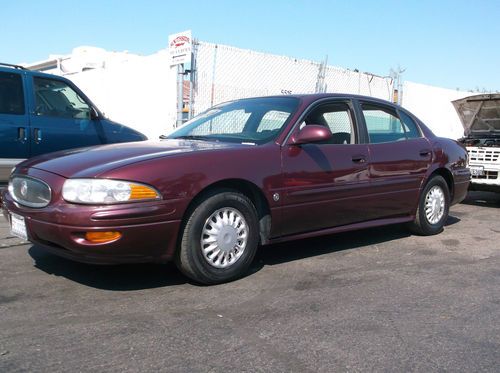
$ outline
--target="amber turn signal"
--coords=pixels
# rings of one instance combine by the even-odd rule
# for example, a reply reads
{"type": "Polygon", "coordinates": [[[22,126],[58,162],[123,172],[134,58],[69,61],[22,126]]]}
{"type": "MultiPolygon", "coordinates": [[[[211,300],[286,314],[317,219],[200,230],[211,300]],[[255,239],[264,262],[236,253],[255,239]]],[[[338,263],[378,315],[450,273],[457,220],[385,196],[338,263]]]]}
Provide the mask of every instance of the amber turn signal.
{"type": "Polygon", "coordinates": [[[130,200],[154,199],[158,198],[159,197],[156,191],[153,189],[144,185],[130,184],[131,192],[130,196],[130,200]]]}
{"type": "Polygon", "coordinates": [[[104,243],[114,241],[120,238],[123,235],[119,232],[115,231],[106,231],[104,232],[86,232],[85,235],[85,239],[93,243],[104,243]]]}

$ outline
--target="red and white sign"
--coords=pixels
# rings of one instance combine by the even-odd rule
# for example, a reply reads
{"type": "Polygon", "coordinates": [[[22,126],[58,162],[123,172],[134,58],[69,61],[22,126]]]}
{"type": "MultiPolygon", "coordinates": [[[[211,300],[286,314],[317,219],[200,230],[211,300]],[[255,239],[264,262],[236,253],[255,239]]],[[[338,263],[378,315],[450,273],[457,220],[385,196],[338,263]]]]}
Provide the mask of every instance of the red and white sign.
{"type": "Polygon", "coordinates": [[[180,33],[169,35],[169,53],[171,57],[171,65],[175,65],[187,63],[191,63],[192,43],[191,29],[180,33]]]}

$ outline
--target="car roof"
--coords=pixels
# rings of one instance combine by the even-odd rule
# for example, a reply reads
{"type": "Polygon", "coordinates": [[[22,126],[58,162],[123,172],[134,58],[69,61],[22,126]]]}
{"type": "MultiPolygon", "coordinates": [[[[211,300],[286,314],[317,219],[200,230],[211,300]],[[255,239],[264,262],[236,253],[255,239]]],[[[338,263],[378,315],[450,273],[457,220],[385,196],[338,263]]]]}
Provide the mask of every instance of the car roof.
{"type": "MultiPolygon", "coordinates": [[[[281,95],[277,95],[254,97],[247,97],[252,99],[259,98],[277,98],[290,97],[299,99],[304,101],[311,102],[321,99],[332,98],[355,99],[382,103],[385,104],[389,104],[395,106],[400,107],[398,104],[382,99],[370,96],[346,93],[311,93],[309,94],[299,94],[281,95]]],[[[241,98],[234,101],[240,100],[247,99],[247,98],[241,98]]]]}
{"type": "Polygon", "coordinates": [[[30,70],[20,65],[5,63],[0,62],[0,71],[7,72],[11,71],[14,72],[21,72],[25,74],[34,75],[42,77],[51,78],[56,78],[61,79],[67,81],[65,77],[58,75],[47,73],[42,72],[35,70],[30,70]]]}
{"type": "Polygon", "coordinates": [[[13,69],[17,69],[26,70],[26,68],[20,65],[13,64],[0,62],[0,67],[4,66],[5,67],[13,69]]]}

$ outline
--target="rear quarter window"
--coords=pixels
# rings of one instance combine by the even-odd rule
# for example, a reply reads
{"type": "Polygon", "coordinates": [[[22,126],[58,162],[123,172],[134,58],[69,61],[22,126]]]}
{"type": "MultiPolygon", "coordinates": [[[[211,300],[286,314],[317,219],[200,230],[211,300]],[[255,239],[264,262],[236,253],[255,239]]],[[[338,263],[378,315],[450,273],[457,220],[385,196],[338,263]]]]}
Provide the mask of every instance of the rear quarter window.
{"type": "Polygon", "coordinates": [[[400,118],[403,124],[404,130],[405,128],[406,136],[409,138],[417,138],[421,137],[421,134],[419,129],[414,120],[408,115],[402,111],[399,111],[400,118]]]}

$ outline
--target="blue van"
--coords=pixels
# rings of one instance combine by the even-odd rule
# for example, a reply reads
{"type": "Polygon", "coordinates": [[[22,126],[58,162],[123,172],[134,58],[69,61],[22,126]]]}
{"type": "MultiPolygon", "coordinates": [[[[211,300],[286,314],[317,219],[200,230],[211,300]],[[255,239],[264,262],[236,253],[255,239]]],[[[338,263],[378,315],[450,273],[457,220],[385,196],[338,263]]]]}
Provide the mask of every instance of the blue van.
{"type": "Polygon", "coordinates": [[[64,149],[111,143],[123,142],[140,141],[148,139],[143,134],[125,126],[106,119],[91,101],[69,80],[59,76],[27,70],[20,66],[0,63],[0,185],[7,183],[11,169],[22,160],[37,155],[64,149]]]}

